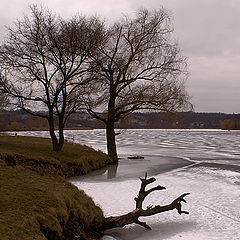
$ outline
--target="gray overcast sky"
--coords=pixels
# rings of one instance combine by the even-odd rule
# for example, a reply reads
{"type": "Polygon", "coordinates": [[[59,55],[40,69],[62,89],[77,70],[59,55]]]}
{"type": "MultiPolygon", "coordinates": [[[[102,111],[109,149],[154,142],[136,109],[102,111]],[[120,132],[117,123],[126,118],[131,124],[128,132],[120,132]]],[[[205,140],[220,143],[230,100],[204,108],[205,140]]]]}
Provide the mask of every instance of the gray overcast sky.
{"type": "Polygon", "coordinates": [[[0,40],[2,41],[6,35],[6,31],[3,25],[11,25],[17,18],[21,18],[23,14],[28,12],[28,5],[33,4],[42,4],[47,7],[65,17],[72,15],[78,12],[85,14],[96,14],[108,20],[109,19],[113,21],[118,18],[124,13],[132,14],[138,7],[154,8],[158,8],[162,6],[168,10],[173,19],[173,24],[175,29],[174,34],[182,50],[184,55],[188,57],[190,76],[186,83],[188,92],[192,96],[192,100],[196,112],[211,112],[240,113],[240,0],[145,0],[43,0],[0,0],[0,40]]]}

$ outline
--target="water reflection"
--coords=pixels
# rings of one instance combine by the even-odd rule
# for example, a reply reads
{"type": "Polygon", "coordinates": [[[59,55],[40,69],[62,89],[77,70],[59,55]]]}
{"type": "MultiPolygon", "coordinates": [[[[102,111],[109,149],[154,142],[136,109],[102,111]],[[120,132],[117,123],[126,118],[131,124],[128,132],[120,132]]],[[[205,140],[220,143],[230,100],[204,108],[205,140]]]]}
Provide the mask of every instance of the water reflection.
{"type": "Polygon", "coordinates": [[[107,177],[108,179],[112,179],[117,177],[117,174],[118,164],[116,164],[108,166],[107,173],[107,177]]]}
{"type": "Polygon", "coordinates": [[[129,160],[127,156],[123,156],[119,159],[119,163],[115,165],[110,165],[103,168],[95,171],[83,176],[75,177],[70,179],[70,181],[75,182],[79,181],[92,182],[123,181],[131,179],[137,179],[142,176],[147,172],[149,176],[153,176],[161,173],[170,171],[174,169],[182,167],[193,164],[193,162],[182,158],[162,156],[157,155],[153,156],[146,155],[143,159],[130,159],[129,160]]]}

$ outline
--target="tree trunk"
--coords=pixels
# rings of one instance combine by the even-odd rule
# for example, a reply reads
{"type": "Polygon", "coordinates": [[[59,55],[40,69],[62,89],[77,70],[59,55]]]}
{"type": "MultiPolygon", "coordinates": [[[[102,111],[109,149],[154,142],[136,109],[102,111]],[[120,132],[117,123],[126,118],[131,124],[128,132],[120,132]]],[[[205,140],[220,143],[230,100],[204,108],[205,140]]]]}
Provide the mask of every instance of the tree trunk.
{"type": "Polygon", "coordinates": [[[58,151],[61,151],[64,143],[64,124],[61,122],[59,122],[59,138],[58,147],[58,151]]]}
{"type": "Polygon", "coordinates": [[[109,157],[112,159],[112,163],[115,164],[119,163],[118,162],[118,159],[116,145],[115,133],[114,126],[114,121],[108,121],[106,127],[107,146],[107,149],[109,157]]]}
{"type": "Polygon", "coordinates": [[[51,116],[49,119],[48,117],[49,127],[49,131],[52,143],[52,147],[53,151],[57,152],[62,150],[63,145],[64,141],[63,128],[61,128],[61,132],[59,127],[59,141],[57,138],[55,133],[54,122],[53,118],[51,116]]]}
{"type": "Polygon", "coordinates": [[[145,217],[172,210],[176,209],[177,210],[179,214],[190,214],[186,211],[182,211],[182,202],[186,202],[187,201],[183,198],[186,196],[190,194],[191,193],[184,193],[169,204],[164,206],[156,205],[158,206],[149,206],[145,209],[143,209],[143,202],[146,196],[148,196],[151,192],[165,189],[165,187],[159,185],[148,190],[145,190],[146,186],[152,183],[157,180],[153,177],[148,179],[146,174],[144,179],[140,178],[141,182],[141,185],[138,196],[135,198],[136,204],[136,209],[126,214],[119,216],[113,216],[105,218],[105,220],[100,230],[104,231],[108,229],[119,227],[122,227],[126,225],[134,223],[142,226],[146,228],[147,229],[151,230],[151,228],[146,222],[142,222],[137,218],[141,217],[145,217]]]}
{"type": "MultiPolygon", "coordinates": [[[[59,135],[59,140],[58,147],[58,151],[61,151],[64,143],[64,117],[66,109],[67,94],[66,93],[66,84],[64,84],[64,88],[62,90],[62,108],[60,113],[58,113],[58,123],[59,131],[58,129],[59,135]]],[[[68,81],[66,80],[65,80],[66,82],[68,81]]]]}

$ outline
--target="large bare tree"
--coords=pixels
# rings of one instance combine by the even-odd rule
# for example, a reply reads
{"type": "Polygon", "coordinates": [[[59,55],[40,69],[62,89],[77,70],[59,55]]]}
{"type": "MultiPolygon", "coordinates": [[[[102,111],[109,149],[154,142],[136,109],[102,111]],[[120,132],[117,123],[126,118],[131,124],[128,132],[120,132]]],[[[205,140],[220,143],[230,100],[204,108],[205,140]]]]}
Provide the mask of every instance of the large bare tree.
{"type": "Polygon", "coordinates": [[[80,107],[82,101],[78,101],[78,97],[83,85],[87,83],[90,79],[85,74],[91,66],[89,62],[88,52],[94,52],[101,33],[102,25],[96,18],[79,16],[73,17],[69,20],[64,20],[47,9],[39,8],[35,5],[31,7],[31,17],[25,16],[22,20],[18,20],[13,28],[8,29],[9,35],[5,43],[0,50],[0,59],[2,67],[6,74],[3,82],[2,80],[3,91],[13,98],[14,98],[20,108],[31,114],[47,119],[49,124],[49,129],[54,151],[61,151],[64,141],[64,135],[63,130],[68,117],[80,107]],[[55,130],[58,130],[58,136],[56,135],[55,130]]]}
{"type": "Polygon", "coordinates": [[[184,81],[187,75],[186,66],[186,58],[180,54],[180,50],[178,46],[171,37],[173,30],[169,16],[164,8],[160,8],[162,9],[151,11],[144,9],[139,10],[133,18],[126,16],[114,24],[106,30],[103,40],[91,57],[94,61],[95,67],[92,73],[93,82],[89,85],[88,94],[83,97],[88,112],[94,117],[102,121],[106,126],[107,146],[108,154],[115,163],[118,161],[115,137],[114,124],[134,111],[142,111],[147,110],[171,112],[188,108],[192,104],[189,104],[189,97],[185,90],[184,81]]]}

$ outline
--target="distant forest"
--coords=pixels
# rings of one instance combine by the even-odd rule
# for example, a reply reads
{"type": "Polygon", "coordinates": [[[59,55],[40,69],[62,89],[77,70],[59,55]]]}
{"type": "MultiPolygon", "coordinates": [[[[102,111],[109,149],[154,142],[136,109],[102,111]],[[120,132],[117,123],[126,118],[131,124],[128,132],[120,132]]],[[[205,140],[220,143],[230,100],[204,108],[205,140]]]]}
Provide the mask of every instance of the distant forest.
{"type": "MultiPolygon", "coordinates": [[[[180,112],[173,114],[157,112],[150,112],[146,113],[134,113],[130,115],[125,119],[117,123],[116,124],[116,128],[145,129],[169,129],[173,128],[184,129],[240,129],[240,114],[209,113],[185,112],[180,112]]],[[[17,111],[0,111],[0,131],[9,131],[32,130],[48,130],[48,125],[46,120],[38,117],[34,117],[21,110],[17,111]]],[[[99,121],[93,118],[84,112],[78,112],[71,116],[66,125],[65,129],[85,129],[104,128],[104,125],[99,121]]]]}

